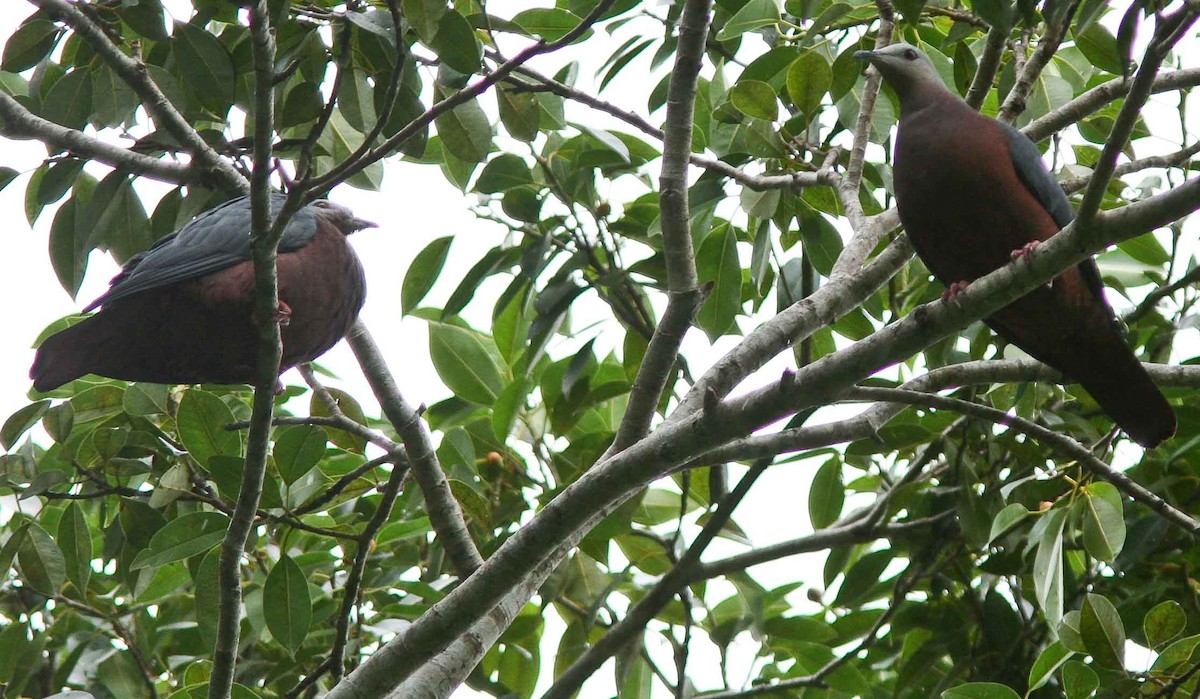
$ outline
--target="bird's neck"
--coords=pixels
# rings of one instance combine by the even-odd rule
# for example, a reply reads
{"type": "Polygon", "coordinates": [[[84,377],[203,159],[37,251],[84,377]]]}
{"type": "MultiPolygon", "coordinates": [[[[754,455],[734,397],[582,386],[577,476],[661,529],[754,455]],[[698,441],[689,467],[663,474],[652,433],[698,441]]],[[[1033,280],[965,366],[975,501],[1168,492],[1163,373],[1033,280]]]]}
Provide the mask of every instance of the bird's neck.
{"type": "Polygon", "coordinates": [[[952,92],[940,83],[922,83],[913,85],[900,96],[901,118],[911,117],[928,108],[935,107],[940,110],[960,106],[965,109],[971,109],[960,97],[952,92]]]}

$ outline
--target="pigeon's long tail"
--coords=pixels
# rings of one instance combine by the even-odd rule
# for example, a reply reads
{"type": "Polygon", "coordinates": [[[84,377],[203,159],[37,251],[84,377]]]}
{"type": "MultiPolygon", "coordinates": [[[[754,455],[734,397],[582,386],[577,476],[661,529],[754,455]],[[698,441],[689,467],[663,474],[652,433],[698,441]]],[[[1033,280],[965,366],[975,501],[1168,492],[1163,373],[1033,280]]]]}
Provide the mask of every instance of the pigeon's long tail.
{"type": "Polygon", "coordinates": [[[1172,408],[1126,343],[1108,307],[1090,297],[1075,296],[1073,304],[1064,301],[1061,288],[1052,293],[1043,287],[989,317],[988,322],[999,332],[1031,355],[1061,372],[1069,379],[1082,385],[1112,419],[1138,444],[1150,449],[1172,436],[1176,428],[1176,418],[1172,408]]]}
{"type": "Polygon", "coordinates": [[[38,349],[30,373],[35,389],[40,392],[47,392],[86,374],[99,371],[101,366],[106,363],[106,352],[115,336],[116,326],[93,316],[45,339],[38,349]]]}
{"type": "Polygon", "coordinates": [[[1176,429],[1176,417],[1171,407],[1141,364],[1125,344],[1121,337],[1115,331],[1102,337],[1090,336],[1086,359],[1076,358],[1071,365],[1071,378],[1079,382],[1097,402],[1134,441],[1147,448],[1152,448],[1173,435],[1176,429]]]}

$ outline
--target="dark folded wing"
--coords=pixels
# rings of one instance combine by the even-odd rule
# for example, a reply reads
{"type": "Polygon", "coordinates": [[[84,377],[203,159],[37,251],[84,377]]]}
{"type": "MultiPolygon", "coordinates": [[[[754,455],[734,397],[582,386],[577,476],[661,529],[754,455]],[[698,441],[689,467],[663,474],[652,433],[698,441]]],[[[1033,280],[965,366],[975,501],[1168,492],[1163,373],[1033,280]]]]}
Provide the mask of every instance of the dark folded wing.
{"type": "MultiPolygon", "coordinates": [[[[216,272],[251,258],[251,215],[249,197],[240,197],[220,205],[195,218],[178,231],[162,238],[147,250],[132,257],[113,280],[109,291],[88,305],[85,312],[102,305],[146,290],[170,285],[216,272]]],[[[285,230],[280,246],[280,252],[294,251],[305,245],[315,236],[317,225],[315,212],[310,207],[305,207],[294,215],[285,230]]],[[[271,202],[272,214],[276,214],[286,200],[282,194],[274,194],[271,202]]]]}

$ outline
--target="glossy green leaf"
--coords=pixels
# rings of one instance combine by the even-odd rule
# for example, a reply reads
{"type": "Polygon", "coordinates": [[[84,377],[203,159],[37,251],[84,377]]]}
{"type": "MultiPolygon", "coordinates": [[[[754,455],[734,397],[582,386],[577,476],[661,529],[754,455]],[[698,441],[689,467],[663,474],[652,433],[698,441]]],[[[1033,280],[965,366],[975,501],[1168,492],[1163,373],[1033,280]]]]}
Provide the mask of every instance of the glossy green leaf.
{"type": "MultiPolygon", "coordinates": [[[[556,8],[535,8],[521,11],[512,18],[512,22],[523,29],[531,35],[540,37],[548,41],[556,41],[564,36],[580,24],[581,18],[568,10],[556,8]]],[[[589,34],[585,34],[582,38],[586,38],[589,34]]]]}
{"type": "Polygon", "coordinates": [[[814,529],[823,529],[834,523],[841,514],[845,496],[845,487],[842,475],[842,463],[840,459],[834,458],[825,462],[816,472],[809,490],[808,507],[810,520],[814,529]]]}
{"type": "Polygon", "coordinates": [[[1172,600],[1166,600],[1156,605],[1147,613],[1143,620],[1143,632],[1151,648],[1156,649],[1175,638],[1185,630],[1187,621],[1186,614],[1179,602],[1172,600]]]}
{"type": "Polygon", "coordinates": [[[1122,498],[1120,492],[1111,484],[1099,481],[1090,484],[1083,489],[1083,543],[1089,554],[1102,561],[1113,561],[1123,548],[1126,536],[1126,530],[1122,498]]]}
{"type": "Polygon", "coordinates": [[[1062,667],[1062,680],[1063,692],[1066,699],[1088,699],[1099,686],[1099,678],[1096,672],[1086,665],[1076,660],[1071,660],[1062,667]]]}
{"type": "Polygon", "coordinates": [[[451,9],[445,12],[439,19],[437,31],[430,45],[437,53],[443,63],[458,72],[467,75],[477,72],[480,68],[481,50],[473,29],[467,19],[461,14],[451,9]]]}
{"type": "Polygon", "coordinates": [[[327,435],[320,427],[309,425],[294,425],[281,428],[276,437],[273,452],[274,461],[281,477],[286,484],[291,485],[313,469],[326,453],[327,435]]]}
{"type": "Polygon", "coordinates": [[[312,608],[306,575],[293,559],[285,554],[271,569],[265,580],[263,592],[263,613],[272,636],[294,655],[307,636],[312,617],[312,608]]]}
{"type": "Polygon", "coordinates": [[[822,101],[832,84],[832,70],[825,57],[815,50],[809,50],[801,54],[788,68],[786,79],[786,87],[789,98],[806,117],[810,122],[820,108],[822,101]]]}
{"type": "Polygon", "coordinates": [[[1035,593],[1039,604],[1048,623],[1056,626],[1063,615],[1063,532],[1068,511],[1060,508],[1051,510],[1041,516],[1047,517],[1047,524],[1037,545],[1034,567],[1035,593]]]}
{"type": "Polygon", "coordinates": [[[74,129],[82,129],[93,110],[92,96],[93,84],[91,74],[82,70],[75,70],[68,73],[55,83],[42,102],[41,114],[47,119],[63,126],[74,129]]]}
{"type": "Polygon", "coordinates": [[[47,595],[58,594],[67,579],[67,566],[65,557],[51,536],[37,522],[30,522],[17,549],[17,559],[21,569],[22,578],[34,591],[47,595]]]}
{"type": "Polygon", "coordinates": [[[1055,672],[1074,654],[1060,642],[1055,641],[1044,648],[1038,656],[1030,670],[1028,682],[1031,691],[1044,685],[1053,678],[1055,672]]]}
{"type": "Polygon", "coordinates": [[[234,96],[235,74],[232,60],[226,48],[213,34],[194,24],[177,22],[175,26],[173,46],[176,56],[176,67],[181,80],[194,98],[212,114],[221,117],[227,112],[234,96]]]}
{"type": "Polygon", "coordinates": [[[54,23],[42,16],[34,16],[25,20],[9,38],[5,44],[0,65],[5,72],[19,73],[34,67],[51,52],[61,31],[54,23]]]}
{"type": "Polygon", "coordinates": [[[493,340],[477,332],[446,323],[429,322],[429,341],[431,358],[440,378],[457,397],[479,404],[491,405],[504,387],[503,370],[497,363],[493,353],[487,346],[493,340]]]}
{"type": "Polygon", "coordinates": [[[1002,684],[987,682],[976,682],[959,685],[945,691],[941,695],[942,699],[1020,699],[1020,695],[1012,689],[1002,684]]]}
{"type": "Polygon", "coordinates": [[[23,434],[40,421],[50,406],[50,400],[42,400],[27,405],[11,415],[0,428],[0,446],[7,450],[12,448],[23,434]]]}
{"type": "Polygon", "coordinates": [[[716,37],[718,41],[726,41],[740,37],[744,33],[777,24],[781,19],[778,6],[774,0],[750,0],[731,17],[716,37]]]}
{"type": "Polygon", "coordinates": [[[196,388],[186,390],[181,400],[176,417],[180,440],[196,462],[202,466],[206,465],[209,458],[214,455],[240,456],[242,448],[240,432],[226,428],[236,420],[230,408],[216,395],[196,388]]]}
{"type": "Polygon", "coordinates": [[[734,107],[747,116],[773,121],[778,117],[777,97],[774,89],[765,82],[746,80],[736,84],[730,91],[730,100],[734,107]]]}
{"type": "Polygon", "coordinates": [[[492,147],[492,128],[490,122],[477,101],[472,100],[458,106],[435,119],[435,125],[447,152],[468,163],[479,163],[485,160],[492,147]]]}
{"type": "Polygon", "coordinates": [[[741,306],[741,266],[736,247],[736,234],[728,225],[714,230],[705,238],[696,255],[697,273],[701,283],[712,283],[712,288],[696,317],[696,324],[705,331],[711,342],[729,331],[741,306]]]}
{"type": "Polygon", "coordinates": [[[63,554],[66,576],[75,586],[81,596],[85,596],[92,571],[91,564],[93,556],[92,537],[84,513],[77,503],[71,503],[64,510],[57,529],[57,542],[63,554]]]}
{"type": "Polygon", "coordinates": [[[1124,668],[1125,633],[1119,614],[1114,606],[1107,598],[1096,594],[1086,594],[1080,613],[1080,631],[1084,643],[1096,662],[1104,667],[1117,668],[1124,668]]]}
{"type": "Polygon", "coordinates": [[[439,278],[453,240],[453,236],[446,236],[433,241],[418,253],[408,268],[401,289],[401,312],[406,315],[416,308],[439,278]]]}
{"type": "Polygon", "coordinates": [[[175,561],[184,560],[207,551],[223,541],[230,519],[224,514],[217,512],[192,512],[171,520],[164,526],[154,533],[147,548],[139,552],[130,565],[131,570],[163,565],[175,561]]]}

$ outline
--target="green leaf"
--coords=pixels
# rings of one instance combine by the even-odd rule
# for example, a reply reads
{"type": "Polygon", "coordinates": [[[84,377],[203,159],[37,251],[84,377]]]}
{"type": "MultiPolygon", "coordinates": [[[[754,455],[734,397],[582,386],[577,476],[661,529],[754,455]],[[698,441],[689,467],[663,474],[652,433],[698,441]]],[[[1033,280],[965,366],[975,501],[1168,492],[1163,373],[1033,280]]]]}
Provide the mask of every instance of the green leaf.
{"type": "Polygon", "coordinates": [[[0,428],[0,445],[7,450],[11,449],[22,435],[37,423],[47,411],[51,405],[48,399],[29,404],[11,415],[0,428]]]}
{"type": "Polygon", "coordinates": [[[483,162],[492,148],[492,127],[486,115],[476,100],[472,99],[435,119],[435,125],[446,151],[461,160],[471,163],[483,162]]]}
{"type": "Polygon", "coordinates": [[[490,520],[490,514],[487,500],[466,482],[452,478],[447,480],[452,494],[463,509],[463,513],[480,524],[487,525],[490,520]]]}
{"type": "Polygon", "coordinates": [[[1125,633],[1119,614],[1111,602],[1103,596],[1089,593],[1085,597],[1081,610],[1080,630],[1083,641],[1089,652],[1100,666],[1119,669],[1124,667],[1125,633]]]}
{"type": "Polygon", "coordinates": [[[1063,577],[1062,552],[1063,534],[1068,510],[1060,508],[1051,510],[1043,515],[1048,518],[1046,526],[1038,542],[1034,568],[1035,591],[1038,602],[1048,623],[1052,628],[1057,626],[1063,615],[1063,577]]]}
{"type": "Polygon", "coordinates": [[[1014,503],[1007,506],[1000,511],[993,520],[989,536],[988,543],[990,544],[1007,531],[1017,523],[1034,514],[1024,506],[1018,503],[1014,503]]]}
{"type": "Polygon", "coordinates": [[[803,53],[793,61],[788,70],[786,80],[786,87],[789,98],[805,115],[806,123],[810,122],[819,110],[824,97],[832,85],[832,69],[824,56],[815,50],[810,50],[803,53]]]}
{"type": "Polygon", "coordinates": [[[1012,26],[1013,18],[1013,9],[1011,0],[972,0],[971,6],[975,12],[991,26],[1004,30],[1012,26]]]}
{"type": "Polygon", "coordinates": [[[723,225],[713,230],[705,239],[696,255],[697,274],[702,283],[713,283],[712,289],[696,317],[696,323],[708,336],[712,342],[729,331],[741,306],[741,267],[736,248],[736,234],[731,226],[723,225]]]}
{"type": "Polygon", "coordinates": [[[73,70],[65,75],[54,84],[42,102],[41,114],[44,118],[66,127],[78,130],[83,128],[93,110],[92,97],[93,84],[91,75],[85,70],[73,70]]]}
{"type": "Polygon", "coordinates": [[[240,456],[242,451],[241,437],[238,431],[225,428],[236,420],[229,407],[216,395],[200,389],[191,388],[186,390],[180,402],[176,418],[180,440],[196,462],[204,467],[211,456],[218,455],[240,456]]]}
{"type": "Polygon", "coordinates": [[[365,71],[359,68],[345,71],[338,93],[337,104],[341,114],[351,128],[361,133],[367,133],[375,124],[377,119],[375,109],[373,88],[368,82],[368,77],[365,71]]]}
{"type": "Polygon", "coordinates": [[[841,514],[845,496],[845,486],[843,480],[841,459],[835,457],[825,462],[816,472],[809,490],[808,509],[813,529],[823,529],[834,523],[841,514]]]}
{"type": "Polygon", "coordinates": [[[36,592],[47,595],[58,594],[66,580],[66,562],[63,554],[51,536],[37,522],[29,522],[17,550],[17,557],[25,583],[36,592]]]}
{"type": "Polygon", "coordinates": [[[1170,255],[1152,233],[1148,233],[1119,243],[1117,247],[1135,260],[1144,264],[1157,267],[1163,266],[1170,262],[1170,255]]]}
{"type": "Polygon", "coordinates": [[[67,578],[74,584],[81,597],[86,595],[88,584],[92,570],[91,565],[93,554],[91,533],[82,510],[77,503],[72,502],[65,509],[58,525],[57,536],[58,544],[64,555],[64,561],[67,578]]]}
{"type": "Polygon", "coordinates": [[[532,142],[539,133],[541,110],[536,96],[528,92],[518,92],[504,85],[499,85],[495,91],[497,97],[499,114],[501,122],[510,135],[515,139],[526,142],[532,142]]]}
{"type": "Polygon", "coordinates": [[[1083,520],[1083,543],[1089,554],[1102,561],[1113,561],[1123,548],[1126,536],[1126,529],[1121,495],[1113,485],[1105,482],[1095,482],[1082,489],[1084,513],[1083,520]]]}
{"type": "Polygon", "coordinates": [[[294,425],[282,428],[276,437],[273,451],[274,461],[281,477],[289,487],[314,468],[326,453],[327,435],[321,428],[310,425],[294,425]]]}
{"type": "Polygon", "coordinates": [[[437,31],[430,45],[445,65],[464,75],[470,75],[478,72],[482,55],[478,40],[468,20],[457,11],[449,10],[439,18],[437,31]]]}
{"type": "Polygon", "coordinates": [[[77,237],[77,218],[78,198],[72,197],[60,206],[51,225],[49,240],[51,263],[61,286],[73,298],[77,295],[87,268],[87,251],[82,249],[81,243],[77,237]]]}
{"type": "Polygon", "coordinates": [[[312,616],[312,606],[305,573],[288,555],[283,554],[278,562],[273,566],[264,583],[263,596],[263,613],[271,635],[286,648],[290,654],[294,655],[307,636],[312,616]]]}
{"type": "MultiPolygon", "coordinates": [[[[532,35],[540,37],[548,41],[556,41],[577,27],[582,21],[580,17],[567,10],[555,8],[535,8],[522,11],[512,18],[512,22],[532,35]]],[[[590,34],[590,28],[579,40],[586,39],[590,34]]]]}
{"type": "Polygon", "coordinates": [[[1060,667],[1074,654],[1057,640],[1048,645],[1038,656],[1030,670],[1028,682],[1030,691],[1045,685],[1053,676],[1056,670],[1060,667]]]}
{"type": "Polygon", "coordinates": [[[200,564],[195,567],[193,574],[195,619],[201,640],[207,647],[211,647],[215,641],[218,622],[217,617],[212,611],[219,608],[219,575],[220,553],[219,549],[213,549],[201,559],[200,564]]]}
{"type": "Polygon", "coordinates": [[[190,512],[170,521],[155,532],[150,541],[148,547],[139,552],[130,564],[130,569],[135,571],[144,568],[164,565],[171,562],[184,560],[207,551],[223,541],[230,519],[221,512],[190,512]]]}
{"type": "Polygon", "coordinates": [[[176,68],[182,81],[196,101],[212,114],[222,118],[232,104],[235,90],[235,70],[229,53],[218,38],[204,29],[193,24],[176,22],[174,32],[173,46],[176,58],[176,68]]]}
{"type": "Polygon", "coordinates": [[[440,20],[448,9],[446,0],[401,0],[402,16],[417,34],[421,41],[428,44],[432,41],[438,30],[440,20]]]}
{"type": "MultiPolygon", "coordinates": [[[[367,426],[368,422],[360,404],[349,394],[337,388],[328,388],[329,393],[344,416],[361,425],[367,426]]],[[[330,442],[346,450],[361,454],[365,450],[366,438],[334,427],[325,427],[330,442]]],[[[322,417],[327,417],[331,414],[329,408],[324,401],[314,394],[310,402],[309,410],[312,415],[322,417]]]]}
{"type": "Polygon", "coordinates": [[[454,236],[446,236],[433,241],[417,254],[407,271],[402,284],[401,293],[402,313],[406,315],[416,308],[438,279],[448,255],[454,236]]]}
{"type": "Polygon", "coordinates": [[[1180,638],[1168,646],[1161,652],[1151,668],[1151,673],[1162,674],[1176,672],[1195,663],[1194,659],[1200,646],[1200,634],[1180,638]]]}
{"type": "Polygon", "coordinates": [[[977,682],[960,685],[947,690],[941,694],[942,699],[1021,699],[1019,694],[1012,689],[1002,684],[987,682],[977,682]]]}
{"type": "Polygon", "coordinates": [[[1119,52],[1116,38],[1099,22],[1090,24],[1082,33],[1074,33],[1075,44],[1093,66],[1111,74],[1118,75],[1124,75],[1124,65],[1119,52]]]}
{"type": "Polygon", "coordinates": [[[734,107],[747,116],[773,121],[778,117],[778,106],[775,90],[765,82],[750,80],[745,80],[736,84],[730,91],[730,100],[734,107]]]}
{"type": "Polygon", "coordinates": [[[829,276],[837,259],[843,248],[843,241],[836,228],[821,214],[807,211],[799,220],[800,234],[804,252],[817,272],[824,276],[829,276]]]}
{"type": "Polygon", "coordinates": [[[515,187],[534,184],[532,172],[530,168],[521,157],[511,154],[501,154],[488,162],[476,181],[475,188],[479,192],[487,194],[496,194],[515,187]]]}
{"type": "Polygon", "coordinates": [[[491,405],[504,387],[503,372],[487,345],[493,340],[477,332],[454,325],[430,321],[429,326],[429,342],[431,358],[438,375],[450,390],[459,398],[483,405],[491,405]]]}
{"type": "Polygon", "coordinates": [[[14,73],[20,73],[32,68],[49,55],[55,44],[60,33],[59,28],[51,21],[43,17],[35,15],[23,21],[5,44],[0,65],[3,71],[14,73]]]}
{"type": "Polygon", "coordinates": [[[1186,613],[1178,602],[1174,600],[1165,600],[1154,607],[1147,613],[1143,620],[1143,631],[1150,647],[1155,649],[1170,641],[1184,631],[1187,621],[1186,613]]]}
{"type": "Polygon", "coordinates": [[[835,599],[835,604],[839,606],[850,606],[863,601],[870,591],[882,582],[881,576],[893,558],[891,550],[882,550],[868,553],[854,563],[846,573],[835,599]]]}
{"type": "Polygon", "coordinates": [[[778,6],[774,0],[750,0],[728,20],[717,36],[717,41],[726,41],[740,37],[744,33],[762,28],[766,26],[777,24],[781,19],[778,6]]]}
{"type": "Polygon", "coordinates": [[[1081,662],[1073,660],[1066,663],[1062,669],[1062,682],[1065,699],[1088,699],[1099,686],[1099,678],[1096,672],[1081,662]]]}

